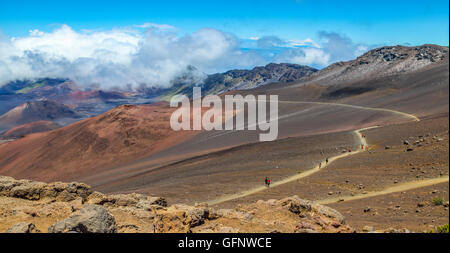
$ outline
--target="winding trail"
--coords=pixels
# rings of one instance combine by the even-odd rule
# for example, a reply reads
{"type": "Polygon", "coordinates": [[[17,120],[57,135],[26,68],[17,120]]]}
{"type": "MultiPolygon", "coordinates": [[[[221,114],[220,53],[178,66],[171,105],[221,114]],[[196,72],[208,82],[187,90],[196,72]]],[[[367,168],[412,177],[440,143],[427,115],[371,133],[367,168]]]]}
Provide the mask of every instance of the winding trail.
{"type": "MultiPolygon", "coordinates": [[[[362,131],[378,127],[379,126],[373,126],[354,130],[353,132],[356,136],[364,149],[360,149],[350,152],[348,152],[329,158],[327,164],[326,161],[321,161],[320,164],[309,170],[299,174],[291,176],[271,184],[270,188],[276,187],[282,185],[307,177],[319,171],[335,161],[342,158],[360,153],[364,151],[368,145],[365,138],[362,137],[361,132],[362,131]]],[[[333,105],[358,109],[379,111],[388,112],[409,118],[415,121],[420,121],[420,119],[414,115],[394,110],[381,108],[376,108],[353,105],[343,104],[337,103],[315,102],[287,101],[277,101],[282,103],[303,104],[333,105]]],[[[214,205],[251,195],[269,189],[265,186],[260,186],[239,193],[228,195],[206,202],[210,205],[214,205]]],[[[382,194],[386,194],[390,192],[394,192],[401,188],[403,184],[378,192],[374,192],[361,196],[353,196],[354,199],[359,198],[381,195],[382,194]]],[[[328,200],[334,202],[339,201],[339,199],[335,200],[328,200]]],[[[435,182],[441,182],[439,177],[435,182]]],[[[423,187],[421,183],[416,187],[423,187]]],[[[408,184],[405,188],[413,186],[408,184]]],[[[413,185],[415,182],[411,182],[413,185]]],[[[351,199],[348,196],[347,199],[351,199]]],[[[427,182],[429,183],[433,181],[427,182]]]]}
{"type": "MultiPolygon", "coordinates": [[[[323,105],[330,105],[356,109],[374,111],[378,111],[391,113],[411,119],[415,121],[420,121],[420,119],[414,115],[390,109],[380,108],[369,107],[354,105],[338,103],[319,102],[297,101],[290,101],[282,100],[276,101],[268,100],[265,102],[273,103],[277,102],[287,104],[300,104],[323,105]]],[[[217,133],[210,135],[207,139],[215,138],[221,136],[230,134],[238,130],[228,130],[223,132],[217,133]]],[[[299,113],[293,113],[293,114],[278,116],[277,119],[278,120],[291,117],[299,113]]],[[[276,120],[271,117],[270,121],[276,120]]],[[[203,142],[207,140],[203,140],[198,142],[203,142]]],[[[250,126],[255,126],[254,124],[250,126]]]]}
{"type": "Polygon", "coordinates": [[[369,192],[366,194],[360,194],[352,196],[346,196],[331,198],[315,201],[313,203],[322,204],[328,204],[335,203],[343,201],[348,201],[361,199],[383,195],[393,193],[406,191],[433,185],[446,182],[449,182],[449,176],[444,176],[446,177],[441,177],[423,180],[412,181],[398,184],[391,186],[379,191],[369,192]]]}
{"type": "Polygon", "coordinates": [[[417,116],[410,114],[390,109],[382,108],[367,107],[363,106],[354,105],[338,103],[317,102],[312,102],[292,101],[285,101],[281,100],[280,103],[302,104],[307,104],[328,105],[334,105],[344,107],[359,109],[366,110],[378,111],[387,112],[403,116],[409,118],[413,119],[415,121],[420,121],[420,120],[417,116]]]}
{"type": "MultiPolygon", "coordinates": [[[[316,165],[314,168],[296,175],[288,177],[279,181],[271,183],[270,188],[276,187],[281,185],[295,181],[299,179],[307,177],[319,171],[335,161],[344,157],[354,155],[364,151],[365,150],[359,149],[354,151],[345,153],[332,157],[328,158],[328,164],[325,160],[320,162],[321,165],[316,165]]],[[[268,189],[269,188],[265,186],[261,186],[249,190],[234,194],[230,195],[224,196],[220,198],[206,202],[210,205],[214,205],[222,203],[228,201],[248,196],[268,189]]],[[[366,139],[362,137],[361,132],[362,131],[378,127],[379,126],[373,126],[371,127],[363,128],[353,131],[353,132],[359,140],[361,144],[367,147],[366,139]]]]}

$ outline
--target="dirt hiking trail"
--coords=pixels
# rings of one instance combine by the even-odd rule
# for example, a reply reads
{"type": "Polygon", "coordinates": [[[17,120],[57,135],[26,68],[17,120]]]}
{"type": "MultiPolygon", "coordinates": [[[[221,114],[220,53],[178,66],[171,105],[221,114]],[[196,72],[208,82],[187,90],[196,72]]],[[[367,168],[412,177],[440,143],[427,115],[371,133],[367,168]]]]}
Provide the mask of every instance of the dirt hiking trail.
{"type": "Polygon", "coordinates": [[[275,187],[298,180],[309,176],[319,171],[335,161],[344,157],[357,154],[364,151],[367,146],[366,139],[362,137],[361,132],[362,131],[378,127],[379,126],[373,126],[371,127],[363,128],[353,131],[356,136],[361,144],[364,145],[364,149],[359,149],[354,151],[348,152],[332,157],[328,158],[328,163],[326,163],[326,160],[320,161],[320,164],[316,165],[314,168],[296,175],[288,177],[279,181],[271,183],[270,187],[262,186],[238,193],[230,195],[224,196],[220,198],[206,202],[210,205],[214,205],[218,204],[235,199],[245,197],[265,190],[271,188],[275,187]]]}
{"type": "MultiPolygon", "coordinates": [[[[265,190],[292,182],[309,176],[319,171],[338,159],[357,154],[366,150],[368,146],[366,138],[362,136],[361,131],[375,128],[379,126],[373,126],[354,130],[353,132],[356,136],[362,148],[349,152],[344,153],[333,157],[328,158],[328,164],[326,161],[322,161],[313,168],[309,170],[296,175],[291,176],[276,182],[271,183],[270,187],[262,186],[256,187],[239,193],[228,195],[212,200],[205,202],[210,205],[214,205],[251,195],[265,190]]],[[[392,113],[409,118],[415,121],[420,121],[420,119],[414,115],[393,110],[381,108],[375,108],[344,104],[336,103],[314,102],[288,101],[277,101],[283,103],[306,104],[333,105],[366,110],[384,111],[392,113]]],[[[382,194],[386,194],[390,191],[394,192],[398,190],[400,186],[411,187],[415,185],[412,181],[410,185],[404,186],[404,184],[389,188],[379,192],[375,192],[362,196],[351,196],[361,198],[363,197],[374,196],[382,194]]],[[[436,182],[440,182],[441,178],[437,178],[436,182]]],[[[422,187],[421,184],[417,184],[417,188],[422,187]]],[[[339,201],[339,199],[330,200],[331,201],[339,201]]],[[[435,182],[433,181],[428,182],[426,183],[435,182]]]]}
{"type": "Polygon", "coordinates": [[[345,196],[326,199],[321,200],[317,201],[314,201],[314,203],[321,204],[328,204],[340,202],[344,201],[348,201],[362,199],[382,195],[393,193],[406,191],[415,189],[434,185],[446,182],[449,182],[449,176],[444,176],[446,177],[441,177],[423,180],[412,181],[398,184],[391,186],[379,191],[369,192],[365,194],[361,194],[352,196],[345,196]]]}

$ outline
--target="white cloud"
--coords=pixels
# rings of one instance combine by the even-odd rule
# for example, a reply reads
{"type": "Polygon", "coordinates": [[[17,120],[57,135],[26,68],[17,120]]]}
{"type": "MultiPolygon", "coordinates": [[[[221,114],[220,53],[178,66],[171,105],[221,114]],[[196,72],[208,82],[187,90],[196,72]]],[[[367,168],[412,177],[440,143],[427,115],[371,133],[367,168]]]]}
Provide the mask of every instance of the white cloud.
{"type": "Polygon", "coordinates": [[[322,42],[316,42],[309,38],[294,40],[284,40],[274,36],[266,36],[242,40],[231,34],[214,29],[202,29],[191,34],[181,35],[175,27],[162,24],[147,23],[134,26],[145,30],[131,28],[106,31],[92,31],[84,30],[77,32],[67,25],[63,25],[51,32],[44,32],[34,29],[26,37],[8,38],[0,33],[0,86],[11,80],[47,77],[59,77],[72,79],[82,86],[87,87],[94,85],[103,89],[116,88],[130,88],[135,89],[143,85],[168,87],[173,79],[184,73],[189,66],[194,66],[201,72],[211,73],[220,72],[236,68],[251,68],[258,65],[264,65],[270,62],[286,62],[323,67],[335,61],[351,59],[368,50],[367,46],[353,43],[350,39],[334,33],[321,33],[322,42]]]}
{"type": "Polygon", "coordinates": [[[324,66],[329,65],[330,55],[324,52],[324,50],[317,48],[297,48],[291,49],[285,51],[281,53],[275,57],[275,62],[286,62],[299,64],[304,65],[313,65],[324,66]]]}
{"type": "Polygon", "coordinates": [[[355,43],[347,36],[332,32],[327,32],[323,31],[319,33],[319,37],[323,40],[322,44],[324,51],[330,55],[330,62],[342,61],[346,61],[351,60],[360,55],[364,53],[373,47],[373,46],[364,45],[355,43]]]}
{"type": "Polygon", "coordinates": [[[372,46],[355,43],[349,38],[343,35],[337,33],[320,31],[319,34],[320,41],[316,42],[309,38],[302,40],[287,40],[283,46],[290,49],[283,50],[273,58],[275,62],[287,62],[313,66],[319,68],[327,66],[338,61],[346,61],[351,60],[361,55],[374,47],[372,46]]]}
{"type": "Polygon", "coordinates": [[[321,48],[321,46],[317,43],[311,39],[309,38],[302,40],[287,40],[288,46],[294,47],[305,46],[309,46],[317,48],[321,48]]]}
{"type": "Polygon", "coordinates": [[[248,67],[263,63],[259,58],[253,55],[239,50],[239,40],[232,35],[213,29],[203,29],[191,34],[180,36],[166,25],[158,25],[147,23],[141,27],[152,27],[142,32],[123,29],[118,29],[110,31],[87,31],[77,32],[65,25],[51,32],[47,33],[36,30],[31,30],[29,36],[17,38],[4,38],[0,40],[0,85],[8,81],[18,79],[45,77],[62,77],[69,78],[86,87],[95,84],[105,89],[115,87],[129,87],[136,88],[143,84],[150,85],[169,86],[172,79],[184,71],[188,66],[192,65],[206,72],[224,71],[231,67],[248,67]]]}

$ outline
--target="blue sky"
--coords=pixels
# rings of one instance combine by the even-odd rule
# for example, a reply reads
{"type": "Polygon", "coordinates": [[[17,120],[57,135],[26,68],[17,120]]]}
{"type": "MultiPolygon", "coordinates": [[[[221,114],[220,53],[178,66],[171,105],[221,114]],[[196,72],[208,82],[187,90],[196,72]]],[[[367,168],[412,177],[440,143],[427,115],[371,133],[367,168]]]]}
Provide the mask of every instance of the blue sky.
{"type": "Polygon", "coordinates": [[[88,86],[94,84],[106,87],[138,87],[142,84],[169,86],[174,78],[184,73],[189,66],[195,66],[198,70],[195,77],[200,79],[206,74],[226,71],[232,69],[247,69],[273,62],[285,62],[312,66],[320,69],[338,61],[351,60],[376,47],[388,45],[420,45],[428,43],[448,46],[449,36],[449,1],[386,0],[372,1],[281,0],[173,1],[154,1],[118,0],[100,1],[0,0],[0,85],[15,79],[50,77],[70,78],[79,83],[88,86]]]}
{"type": "Polygon", "coordinates": [[[212,27],[227,32],[231,32],[242,38],[254,36],[275,35],[285,39],[293,39],[305,37],[317,39],[317,31],[331,31],[345,34],[354,41],[372,44],[417,44],[432,43],[448,45],[449,37],[449,2],[440,0],[426,1],[409,0],[387,1],[383,0],[373,1],[335,0],[331,1],[317,0],[269,0],[185,1],[138,1],[134,0],[120,1],[88,1],[84,0],[66,1],[0,0],[0,28],[7,36],[22,36],[27,34],[30,29],[49,31],[57,24],[67,24],[76,30],[85,29],[109,29],[148,22],[169,24],[175,26],[188,33],[204,27],[212,27]]]}

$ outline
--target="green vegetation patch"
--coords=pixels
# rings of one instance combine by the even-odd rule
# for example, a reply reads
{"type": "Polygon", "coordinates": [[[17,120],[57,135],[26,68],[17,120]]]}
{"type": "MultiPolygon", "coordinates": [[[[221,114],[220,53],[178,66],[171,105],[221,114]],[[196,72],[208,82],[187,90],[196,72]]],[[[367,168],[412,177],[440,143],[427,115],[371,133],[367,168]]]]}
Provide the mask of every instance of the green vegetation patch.
{"type": "Polygon", "coordinates": [[[38,83],[34,83],[21,89],[16,91],[16,94],[25,94],[36,88],[42,87],[46,85],[46,82],[40,82],[38,83]]]}
{"type": "Polygon", "coordinates": [[[432,201],[434,205],[439,206],[439,205],[443,205],[444,201],[443,198],[439,197],[434,197],[432,201]]]}

